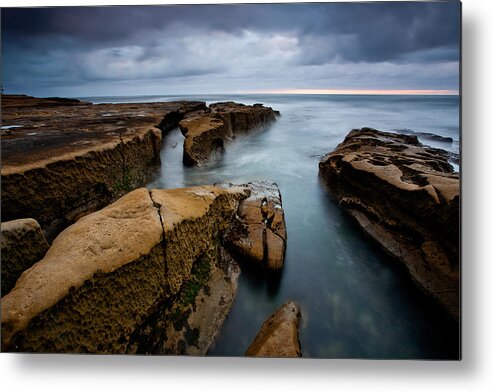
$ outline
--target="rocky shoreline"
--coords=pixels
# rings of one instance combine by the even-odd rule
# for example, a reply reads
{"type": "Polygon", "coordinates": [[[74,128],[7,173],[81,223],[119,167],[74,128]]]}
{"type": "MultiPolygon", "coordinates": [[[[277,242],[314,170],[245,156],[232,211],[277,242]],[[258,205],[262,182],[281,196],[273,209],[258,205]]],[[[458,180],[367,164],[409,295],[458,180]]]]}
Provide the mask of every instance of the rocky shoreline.
{"type": "MultiPolygon", "coordinates": [[[[184,101],[137,104],[92,104],[72,99],[2,96],[2,244],[2,351],[180,355],[205,355],[215,340],[235,300],[242,265],[277,272],[283,269],[287,243],[287,230],[280,188],[270,180],[235,184],[227,182],[177,189],[142,189],[151,174],[159,167],[162,139],[171,128],[179,127],[183,135],[183,165],[202,166],[214,160],[231,142],[244,134],[268,127],[280,113],[259,103],[251,106],[230,102],[211,104],[184,101]]],[[[459,176],[450,164],[450,153],[422,145],[416,135],[396,134],[365,128],[351,131],[342,143],[319,162],[319,173],[340,206],[356,221],[363,231],[403,265],[420,288],[457,320],[460,314],[459,282],[460,259],[459,176]]],[[[299,334],[302,312],[296,302],[288,301],[267,318],[244,355],[259,357],[301,357],[299,334]]]]}
{"type": "MultiPolygon", "coordinates": [[[[268,182],[165,190],[140,188],[160,163],[160,152],[163,135],[172,127],[185,127],[215,118],[226,134],[205,128],[198,139],[194,128],[184,139],[184,158],[190,144],[194,155],[200,148],[202,164],[214,153],[214,146],[205,141],[211,137],[230,142],[238,135],[263,126],[275,119],[274,111],[261,105],[249,106],[228,102],[207,107],[203,102],[175,102],[140,104],[92,104],[71,99],[2,96],[2,351],[170,354],[204,355],[216,337],[233,303],[237,289],[240,267],[226,238],[238,224],[238,211],[248,208],[242,204],[254,193],[260,201],[269,200],[271,210],[275,201],[284,235],[282,246],[271,250],[277,252],[277,268],[282,268],[285,246],[285,230],[280,193],[276,185],[268,182]],[[45,238],[46,234],[53,243],[49,246],[45,238]]],[[[263,214],[252,217],[252,225],[266,225],[263,214]]]]}
{"type": "Polygon", "coordinates": [[[445,151],[423,146],[414,135],[406,135],[383,132],[368,128],[351,131],[337,148],[322,159],[319,165],[320,173],[340,206],[352,216],[363,231],[376,241],[385,251],[403,263],[418,286],[446,310],[449,315],[458,321],[460,312],[459,270],[460,266],[460,214],[459,175],[448,162],[449,156],[445,151]]]}
{"type": "MultiPolygon", "coordinates": [[[[215,134],[214,138],[229,141],[233,134],[246,132],[252,128],[258,128],[274,118],[274,111],[260,106],[248,106],[232,103],[213,105],[209,108],[202,102],[174,102],[131,104],[92,104],[71,99],[47,98],[2,95],[2,167],[1,172],[3,217],[5,221],[23,218],[33,218],[39,222],[50,242],[62,229],[75,222],[82,216],[100,209],[132,190],[144,185],[160,164],[160,152],[163,135],[170,129],[187,123],[188,116],[199,123],[212,116],[223,119],[227,125],[228,135],[215,134]]],[[[213,152],[213,145],[203,146],[208,130],[202,133],[200,146],[204,159],[213,152]]],[[[186,152],[191,139],[192,131],[183,144],[186,152]]]]}
{"type": "Polygon", "coordinates": [[[12,290],[2,298],[2,350],[29,352],[71,352],[177,354],[204,355],[214,340],[231,307],[236,293],[239,266],[225,245],[224,236],[242,203],[250,196],[252,189],[261,194],[262,189],[256,189],[254,183],[243,186],[216,187],[208,186],[166,190],[140,188],[129,193],[107,207],[82,218],[62,232],[55,240],[44,257],[23,273],[12,290]]]}

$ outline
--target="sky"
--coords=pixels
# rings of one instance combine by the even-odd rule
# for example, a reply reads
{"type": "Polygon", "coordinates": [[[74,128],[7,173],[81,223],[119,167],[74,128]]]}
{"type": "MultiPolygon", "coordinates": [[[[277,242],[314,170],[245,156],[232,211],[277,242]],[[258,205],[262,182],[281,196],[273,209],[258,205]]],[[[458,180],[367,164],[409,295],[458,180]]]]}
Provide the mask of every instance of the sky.
{"type": "Polygon", "coordinates": [[[341,92],[389,92],[456,93],[459,88],[460,3],[450,2],[323,3],[293,4],[166,5],[160,6],[21,8],[3,8],[1,12],[1,45],[2,85],[5,93],[23,93],[36,96],[72,96],[143,95],[282,92],[336,93],[341,92]]]}

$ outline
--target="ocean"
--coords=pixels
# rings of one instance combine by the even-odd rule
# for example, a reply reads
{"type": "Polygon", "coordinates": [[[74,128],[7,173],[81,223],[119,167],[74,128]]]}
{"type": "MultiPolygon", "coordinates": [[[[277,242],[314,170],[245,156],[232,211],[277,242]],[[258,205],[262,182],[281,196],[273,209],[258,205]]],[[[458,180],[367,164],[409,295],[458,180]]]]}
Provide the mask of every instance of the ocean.
{"type": "Polygon", "coordinates": [[[460,150],[460,98],[456,96],[365,96],[335,95],[212,95],[109,97],[79,97],[95,103],[141,102],[181,100],[200,100],[208,102],[232,101],[250,104],[259,102],[281,112],[278,121],[266,130],[249,134],[227,146],[224,155],[207,167],[187,168],[182,165],[182,147],[183,137],[178,128],[166,134],[161,153],[162,166],[147,186],[151,188],[175,188],[226,181],[242,183],[258,179],[272,180],[277,183],[281,191],[288,236],[285,265],[281,275],[267,275],[243,266],[240,277],[237,299],[208,356],[243,356],[265,319],[284,302],[292,300],[300,305],[302,313],[300,336],[303,357],[335,358],[438,359],[458,359],[460,347],[459,326],[438,309],[417,289],[402,266],[389,257],[367,238],[348,216],[341,210],[326,191],[318,175],[318,161],[337,146],[352,128],[370,127],[385,131],[401,130],[430,133],[454,139],[452,143],[420,140],[426,144],[458,154],[460,150]]]}

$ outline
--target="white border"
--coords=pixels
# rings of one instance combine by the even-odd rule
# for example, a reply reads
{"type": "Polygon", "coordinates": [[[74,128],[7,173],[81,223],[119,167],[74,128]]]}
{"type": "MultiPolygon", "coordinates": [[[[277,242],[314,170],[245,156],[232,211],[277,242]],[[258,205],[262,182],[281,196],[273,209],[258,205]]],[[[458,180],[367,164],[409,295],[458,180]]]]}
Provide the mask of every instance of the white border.
{"type": "MultiPolygon", "coordinates": [[[[491,390],[493,383],[492,346],[493,324],[493,255],[491,247],[493,226],[492,205],[493,201],[490,151],[493,145],[492,96],[492,53],[493,25],[490,0],[463,0],[463,149],[462,158],[463,192],[463,360],[459,362],[326,360],[258,360],[235,358],[136,357],[65,355],[30,355],[0,354],[0,388],[5,391],[119,391],[145,392],[164,391],[251,391],[268,389],[272,391],[354,391],[403,392],[440,391],[481,392],[491,390]]],[[[157,4],[163,1],[94,1],[71,1],[69,5],[133,4],[157,4]]],[[[2,6],[68,5],[66,1],[10,1],[2,2],[2,6]]],[[[183,0],[178,3],[201,3],[183,0]]]]}

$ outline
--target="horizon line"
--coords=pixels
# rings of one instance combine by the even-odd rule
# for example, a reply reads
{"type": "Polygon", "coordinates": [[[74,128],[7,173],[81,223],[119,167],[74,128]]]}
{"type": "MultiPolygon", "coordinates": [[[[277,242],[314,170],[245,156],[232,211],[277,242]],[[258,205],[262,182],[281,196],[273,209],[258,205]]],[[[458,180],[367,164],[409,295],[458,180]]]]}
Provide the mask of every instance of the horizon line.
{"type": "Polygon", "coordinates": [[[459,90],[435,90],[431,89],[425,90],[424,89],[418,90],[409,89],[405,90],[365,89],[273,89],[269,90],[258,90],[240,91],[240,93],[247,94],[301,94],[312,95],[456,95],[460,95],[459,90]]]}

